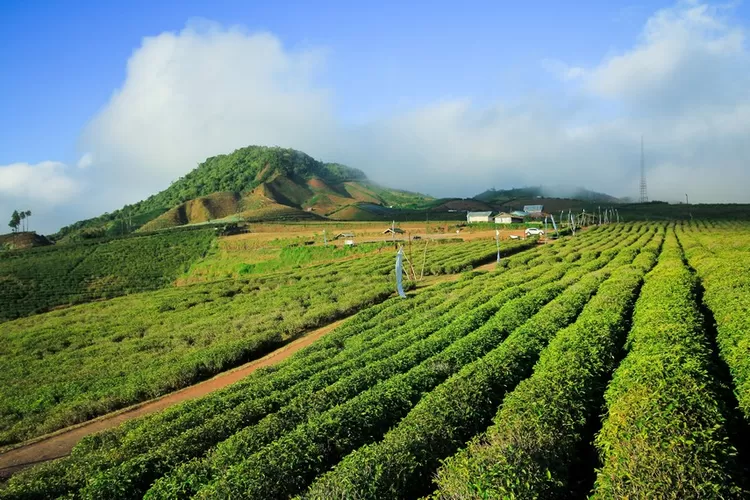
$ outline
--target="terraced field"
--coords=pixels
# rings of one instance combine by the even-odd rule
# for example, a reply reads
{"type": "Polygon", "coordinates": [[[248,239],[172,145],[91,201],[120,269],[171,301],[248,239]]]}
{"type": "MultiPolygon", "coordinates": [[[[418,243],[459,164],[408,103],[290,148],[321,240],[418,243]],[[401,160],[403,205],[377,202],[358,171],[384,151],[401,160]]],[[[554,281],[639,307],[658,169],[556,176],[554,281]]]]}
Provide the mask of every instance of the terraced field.
{"type": "MultiPolygon", "coordinates": [[[[465,272],[459,279],[410,292],[408,299],[373,299],[343,325],[284,362],[257,372],[228,388],[84,439],[68,457],[16,474],[0,492],[0,498],[358,498],[573,498],[741,498],[747,494],[747,449],[742,446],[750,418],[750,273],[750,227],[741,223],[637,223],[602,226],[559,241],[506,256],[493,272],[465,272]]],[[[357,274],[351,264],[331,264],[298,271],[352,275],[362,287],[343,291],[341,298],[377,291],[374,276],[382,276],[385,295],[393,256],[375,254],[355,264],[381,270],[369,275],[357,274]]],[[[486,241],[451,264],[449,245],[432,255],[430,267],[461,270],[495,255],[486,241]]],[[[264,279],[290,279],[288,272],[264,279]]]]}
{"type": "Polygon", "coordinates": [[[186,271],[192,262],[205,254],[214,237],[212,231],[181,231],[105,241],[37,248],[29,251],[22,250],[0,253],[0,322],[46,311],[56,306],[83,303],[98,299],[106,299],[132,293],[158,289],[170,285],[178,275],[186,271]]]}

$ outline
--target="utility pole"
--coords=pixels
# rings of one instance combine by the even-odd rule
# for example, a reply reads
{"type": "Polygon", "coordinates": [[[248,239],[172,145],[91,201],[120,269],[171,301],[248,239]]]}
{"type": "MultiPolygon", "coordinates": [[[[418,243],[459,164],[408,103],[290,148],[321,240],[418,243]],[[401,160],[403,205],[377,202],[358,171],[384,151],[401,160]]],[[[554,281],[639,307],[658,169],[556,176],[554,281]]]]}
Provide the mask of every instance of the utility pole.
{"type": "Polygon", "coordinates": [[[406,298],[402,285],[403,261],[403,247],[399,247],[396,257],[396,261],[395,268],[396,278],[397,292],[401,298],[406,298]]]}
{"type": "Polygon", "coordinates": [[[647,186],[645,172],[645,159],[643,141],[643,134],[641,137],[641,173],[640,188],[640,192],[639,203],[648,203],[647,186]]]}
{"type": "Polygon", "coordinates": [[[496,236],[497,256],[497,264],[500,264],[500,253],[499,234],[499,229],[496,229],[496,236]]]}

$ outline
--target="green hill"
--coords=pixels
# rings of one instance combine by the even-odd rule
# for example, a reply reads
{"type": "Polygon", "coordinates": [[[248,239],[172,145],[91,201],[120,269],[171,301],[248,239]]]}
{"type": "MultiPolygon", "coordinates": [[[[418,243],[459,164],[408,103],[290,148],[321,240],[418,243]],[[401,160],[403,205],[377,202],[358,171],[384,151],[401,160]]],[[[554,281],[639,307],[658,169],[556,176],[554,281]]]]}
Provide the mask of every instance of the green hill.
{"type": "Polygon", "coordinates": [[[60,230],[56,238],[82,238],[124,234],[138,230],[145,231],[221,219],[236,215],[247,220],[264,220],[321,218],[354,204],[363,203],[398,208],[417,209],[432,200],[429,196],[379,186],[369,180],[362,171],[342,164],[321,162],[300,151],[276,147],[249,146],[225,155],[210,157],[188,174],[174,182],[166,189],[142,201],[108,214],[75,223],[60,230]]]}

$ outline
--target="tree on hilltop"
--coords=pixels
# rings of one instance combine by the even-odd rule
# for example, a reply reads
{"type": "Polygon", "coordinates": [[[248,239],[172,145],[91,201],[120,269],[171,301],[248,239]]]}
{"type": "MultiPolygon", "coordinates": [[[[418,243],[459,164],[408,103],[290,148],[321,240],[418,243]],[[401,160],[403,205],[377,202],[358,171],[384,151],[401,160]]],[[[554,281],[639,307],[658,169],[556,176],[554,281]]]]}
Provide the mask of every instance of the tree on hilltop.
{"type": "Polygon", "coordinates": [[[10,221],[8,225],[12,228],[13,232],[17,232],[18,228],[20,224],[21,220],[20,216],[17,210],[14,210],[10,221]]]}

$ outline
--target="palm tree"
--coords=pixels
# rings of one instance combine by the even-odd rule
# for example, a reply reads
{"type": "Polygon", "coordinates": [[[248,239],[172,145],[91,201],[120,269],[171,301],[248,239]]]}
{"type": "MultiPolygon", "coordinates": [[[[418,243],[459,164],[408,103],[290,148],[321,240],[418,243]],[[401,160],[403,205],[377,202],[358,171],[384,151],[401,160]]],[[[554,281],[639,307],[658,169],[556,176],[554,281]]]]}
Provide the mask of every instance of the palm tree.
{"type": "Polygon", "coordinates": [[[29,228],[29,224],[28,219],[30,219],[32,212],[29,210],[28,209],[25,213],[27,220],[27,231],[29,228]]]}
{"type": "Polygon", "coordinates": [[[19,214],[21,225],[21,232],[23,232],[25,231],[24,226],[24,221],[26,217],[26,215],[25,211],[20,211],[19,214]]]}

